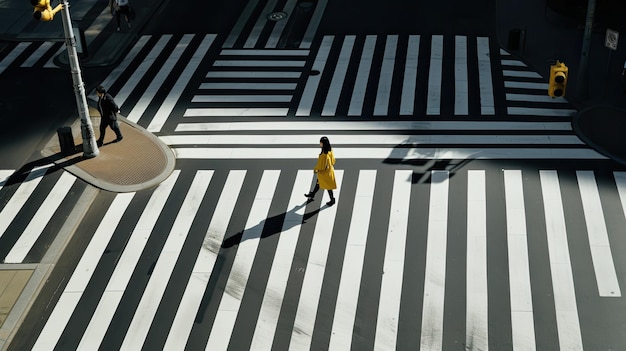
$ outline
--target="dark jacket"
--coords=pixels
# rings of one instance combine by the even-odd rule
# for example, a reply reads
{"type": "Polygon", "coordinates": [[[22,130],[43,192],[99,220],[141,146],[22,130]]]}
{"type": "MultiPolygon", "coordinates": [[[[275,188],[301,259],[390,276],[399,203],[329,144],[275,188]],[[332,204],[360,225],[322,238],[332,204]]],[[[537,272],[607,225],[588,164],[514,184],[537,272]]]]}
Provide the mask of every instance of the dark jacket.
{"type": "Polygon", "coordinates": [[[99,111],[103,120],[107,119],[113,121],[117,121],[117,113],[119,110],[119,108],[110,94],[106,93],[103,97],[99,98],[98,105],[99,111]]]}

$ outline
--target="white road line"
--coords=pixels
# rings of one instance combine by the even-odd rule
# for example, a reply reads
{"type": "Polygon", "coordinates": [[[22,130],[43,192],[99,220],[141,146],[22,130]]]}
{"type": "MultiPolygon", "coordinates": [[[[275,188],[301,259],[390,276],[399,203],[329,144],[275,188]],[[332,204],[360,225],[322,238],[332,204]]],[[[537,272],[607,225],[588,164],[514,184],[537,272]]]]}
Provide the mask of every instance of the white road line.
{"type": "MultiPolygon", "coordinates": [[[[591,159],[607,159],[607,157],[591,149],[583,148],[478,148],[397,148],[381,147],[379,148],[343,148],[337,151],[336,155],[345,159],[388,159],[411,160],[444,159],[591,159]]],[[[177,158],[182,159],[312,159],[319,153],[319,148],[206,148],[179,147],[173,149],[177,158]]]]}
{"type": "Polygon", "coordinates": [[[41,234],[59,206],[69,192],[76,179],[73,175],[67,172],[63,173],[55,185],[30,221],[28,225],[22,233],[4,260],[5,263],[21,263],[24,259],[41,234]]]}
{"type": "Polygon", "coordinates": [[[65,44],[62,44],[57,50],[44,65],[45,68],[55,68],[59,67],[55,64],[54,63],[54,58],[58,56],[60,54],[67,49],[65,44]]]}
{"type": "Polygon", "coordinates": [[[297,61],[287,60],[216,60],[213,65],[215,67],[304,67],[307,62],[304,60],[297,61]]]}
{"type": "Polygon", "coordinates": [[[309,116],[311,112],[312,107],[316,92],[320,83],[321,77],[327,61],[334,38],[334,36],[324,36],[311,70],[320,72],[320,74],[314,75],[310,75],[307,80],[298,108],[295,115],[298,116],[309,116]]]}
{"type": "Polygon", "coordinates": [[[297,87],[297,83],[271,83],[267,82],[257,83],[253,83],[249,82],[241,83],[223,82],[225,83],[201,83],[199,89],[206,90],[212,89],[215,90],[277,90],[295,90],[297,87]]]}
{"type": "Polygon", "coordinates": [[[495,115],[493,86],[491,68],[491,57],[488,37],[479,37],[477,40],[477,51],[478,61],[479,79],[480,91],[481,115],[495,115]]]}
{"type": "MultiPolygon", "coordinates": [[[[156,75],[152,79],[149,85],[144,92],[131,111],[127,116],[127,119],[133,122],[137,123],[152,101],[154,97],[162,87],[163,83],[173,70],[174,67],[189,45],[194,36],[193,34],[185,34],[177,44],[174,49],[165,62],[161,67],[156,75]]],[[[191,73],[185,72],[190,79],[191,73]]]]}
{"type": "Polygon", "coordinates": [[[570,117],[576,114],[577,110],[573,109],[541,108],[517,107],[507,107],[507,113],[511,115],[517,115],[540,116],[545,116],[566,117],[570,117]]]}
{"type": "Polygon", "coordinates": [[[348,116],[356,116],[361,115],[367,87],[367,82],[369,78],[372,62],[373,54],[374,54],[377,37],[376,35],[367,35],[365,41],[354,86],[348,112],[348,116]]]}
{"type": "Polygon", "coordinates": [[[390,97],[395,62],[395,58],[398,40],[398,35],[389,35],[388,34],[382,63],[380,73],[374,108],[374,115],[379,116],[388,114],[389,101],[390,97]]]}
{"type": "Polygon", "coordinates": [[[313,14],[310,19],[309,24],[301,41],[299,48],[304,49],[309,49],[314,39],[316,34],[327,4],[329,0],[319,0],[315,2],[315,9],[313,14]]]}
{"type": "Polygon", "coordinates": [[[539,90],[544,90],[547,95],[548,83],[542,83],[524,82],[510,81],[506,81],[504,82],[505,88],[516,88],[520,89],[539,90]]]}
{"type": "MultiPolygon", "coordinates": [[[[286,26],[289,21],[287,20],[283,20],[275,23],[272,31],[266,43],[265,48],[275,48],[279,45],[279,41],[286,26]]],[[[295,13],[294,9],[298,1],[296,0],[288,0],[284,7],[282,11],[288,14],[293,14],[295,13]]]]}
{"type": "Polygon", "coordinates": [[[299,170],[296,177],[279,238],[266,286],[251,344],[251,350],[267,350],[271,349],[286,288],[293,260],[306,207],[306,200],[303,196],[303,191],[306,191],[311,184],[313,173],[309,170],[299,170]]]}
{"type": "Polygon", "coordinates": [[[0,190],[2,189],[10,177],[15,171],[13,170],[0,170],[0,190]]]}
{"type": "Polygon", "coordinates": [[[229,223],[246,175],[246,170],[231,170],[221,193],[215,210],[213,214],[202,246],[198,255],[171,327],[163,350],[177,351],[186,343],[194,323],[194,316],[198,311],[217,258],[229,223]]]}
{"type": "Polygon", "coordinates": [[[0,62],[0,74],[2,74],[9,66],[27,47],[31,45],[31,43],[29,42],[21,42],[1,61],[0,62]]]}
{"type": "Polygon", "coordinates": [[[405,67],[400,108],[399,115],[412,115],[414,111],[416,87],[417,85],[418,63],[419,55],[420,35],[410,35],[409,37],[405,67]]]}
{"type": "Polygon", "coordinates": [[[326,95],[326,98],[321,115],[324,116],[334,116],[336,112],[337,107],[345,79],[355,40],[355,35],[349,35],[345,37],[338,60],[335,65],[333,77],[326,95]]]}
{"type": "Polygon", "coordinates": [[[503,59],[501,61],[501,65],[504,66],[527,67],[526,64],[521,61],[517,60],[503,59]]]}
{"type": "Polygon", "coordinates": [[[593,171],[577,171],[576,173],[582,202],[592,258],[599,295],[603,297],[621,297],[621,293],[613,259],[601,201],[593,171]]]}
{"type": "Polygon", "coordinates": [[[560,350],[577,351],[583,351],[582,339],[577,308],[575,289],[568,244],[566,225],[564,215],[558,176],[556,171],[540,170],[540,176],[542,193],[544,206],[547,238],[550,266],[552,280],[558,335],[560,350]]]}
{"type": "Polygon", "coordinates": [[[444,309],[447,238],[449,177],[447,171],[432,171],[427,239],[425,275],[420,344],[420,349],[432,351],[442,350],[444,309]]]}
{"type": "Polygon", "coordinates": [[[20,67],[33,67],[36,62],[49,50],[51,49],[51,47],[56,43],[47,41],[41,44],[22,64],[20,67]]]}
{"type": "Polygon", "coordinates": [[[503,75],[506,80],[506,77],[514,77],[519,78],[517,77],[526,78],[537,78],[542,79],[543,77],[537,73],[533,71],[527,71],[507,70],[503,70],[503,75]]]}
{"type": "Polygon", "coordinates": [[[376,177],[376,170],[360,170],[357,185],[344,256],[343,263],[332,324],[329,346],[328,350],[348,350],[351,346],[352,339],[363,266],[364,257],[371,215],[376,177]]]}
{"type": "Polygon", "coordinates": [[[163,126],[169,117],[181,95],[186,87],[208,51],[216,37],[214,34],[207,34],[189,61],[187,65],[170,91],[150,123],[147,130],[151,132],[160,132],[163,126]]]}
{"type": "MultiPolygon", "coordinates": [[[[222,49],[219,55],[232,56],[308,56],[310,50],[290,49],[222,49]]],[[[307,58],[303,58],[304,60],[307,58]]]]}
{"type": "Polygon", "coordinates": [[[241,13],[241,14],[228,36],[223,45],[224,48],[229,48],[233,47],[237,40],[242,30],[248,21],[251,15],[256,8],[259,2],[258,0],[252,0],[247,2],[246,6],[241,13]]]}
{"type": "Polygon", "coordinates": [[[262,32],[268,22],[267,17],[273,11],[277,4],[277,0],[267,0],[265,6],[262,11],[259,15],[255,24],[248,36],[243,46],[245,48],[254,48],[259,39],[262,32]]]}
{"type": "MultiPolygon", "coordinates": [[[[335,177],[338,189],[333,192],[337,202],[334,206],[325,208],[319,212],[314,231],[308,259],[304,272],[304,276],[291,336],[289,350],[305,350],[310,349],[311,340],[318,308],[323,280],[325,270],[338,206],[341,201],[340,191],[343,177],[343,170],[335,170],[335,177]]],[[[322,197],[322,203],[326,203],[330,198],[325,190],[322,197]]]]}
{"type": "Polygon", "coordinates": [[[506,211],[508,255],[511,311],[512,342],[514,350],[536,350],[533,314],[533,310],[528,251],[525,206],[524,201],[522,172],[518,170],[504,170],[505,207],[506,211]]]}
{"type": "Polygon", "coordinates": [[[54,348],[65,328],[81,298],[85,289],[93,274],[99,261],[122,217],[134,196],[136,193],[125,193],[117,195],[104,216],[81,258],[65,288],[37,339],[32,351],[48,351],[54,348]]]}
{"type": "Polygon", "coordinates": [[[406,238],[408,227],[409,212],[412,178],[413,170],[395,170],[388,227],[383,268],[374,345],[374,350],[396,350],[396,343],[399,324],[400,306],[402,288],[406,238]]]}
{"type": "Polygon", "coordinates": [[[226,350],[233,332],[235,322],[242,300],[263,229],[277,184],[280,173],[278,170],[265,170],[262,177],[249,214],[232,266],[218,309],[206,347],[206,351],[226,350]]]}
{"type": "Polygon", "coordinates": [[[477,350],[489,350],[488,325],[488,294],[487,271],[487,212],[485,170],[469,170],[467,188],[467,238],[466,295],[466,344],[477,350]]]}
{"type": "Polygon", "coordinates": [[[617,189],[621,203],[623,212],[625,217],[626,217],[626,172],[622,172],[616,171],[614,172],[613,172],[617,189]]]}
{"type": "Polygon", "coordinates": [[[141,349],[149,330],[180,253],[209,184],[213,174],[212,170],[200,170],[196,174],[169,234],[155,265],[152,273],[126,333],[120,350],[137,350],[141,349]]]}
{"type": "Polygon", "coordinates": [[[208,117],[231,116],[287,116],[290,108],[190,108],[185,110],[183,117],[208,117]]]}
{"type": "Polygon", "coordinates": [[[467,50],[467,37],[457,35],[455,38],[455,69],[454,73],[455,89],[455,106],[454,110],[455,115],[469,115],[468,100],[468,73],[467,50]]]}
{"type": "Polygon", "coordinates": [[[293,99],[292,95],[195,95],[192,99],[191,103],[202,103],[239,102],[243,103],[252,102],[258,102],[262,103],[267,102],[289,102],[293,99]]]}
{"type": "Polygon", "coordinates": [[[442,77],[443,55],[443,35],[433,35],[432,37],[429,72],[428,83],[426,115],[439,115],[441,106],[442,77]]]}
{"type": "Polygon", "coordinates": [[[168,178],[155,189],[150,199],[146,205],[117,263],[113,272],[78,346],[78,350],[90,350],[99,348],[122,298],[137,264],[148,240],[163,209],[175,183],[181,171],[176,169],[168,178]]]}
{"type": "Polygon", "coordinates": [[[301,76],[301,72],[293,71],[210,71],[206,74],[206,78],[275,78],[296,79],[301,76]]]}
{"type": "Polygon", "coordinates": [[[567,100],[561,97],[555,98],[550,97],[546,93],[545,95],[523,94],[519,94],[507,93],[505,98],[509,101],[515,101],[534,102],[538,102],[561,103],[567,103],[567,100]]]}
{"type": "Polygon", "coordinates": [[[49,169],[51,165],[35,168],[34,168],[20,185],[16,191],[0,212],[0,237],[2,237],[13,220],[35,190],[37,186],[43,178],[46,173],[49,169]]]}

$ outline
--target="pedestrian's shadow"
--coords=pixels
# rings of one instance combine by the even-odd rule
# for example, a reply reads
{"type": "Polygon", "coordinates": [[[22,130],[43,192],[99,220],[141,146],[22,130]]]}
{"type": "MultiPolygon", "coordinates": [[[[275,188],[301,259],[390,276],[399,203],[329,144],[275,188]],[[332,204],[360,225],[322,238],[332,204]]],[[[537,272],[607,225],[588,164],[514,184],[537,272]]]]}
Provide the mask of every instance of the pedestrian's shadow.
{"type": "Polygon", "coordinates": [[[224,248],[229,248],[242,242],[242,240],[244,231],[254,234],[246,239],[261,238],[265,238],[288,230],[298,225],[304,224],[307,220],[316,215],[322,210],[328,207],[327,205],[310,212],[300,215],[294,213],[306,206],[310,202],[306,201],[305,202],[297,206],[286,212],[273,216],[267,218],[251,228],[247,228],[228,238],[223,241],[222,246],[224,248]],[[289,222],[284,220],[290,218],[289,222]]]}
{"type": "Polygon", "coordinates": [[[52,164],[46,172],[41,175],[50,174],[69,166],[79,163],[85,159],[82,155],[76,155],[76,153],[69,156],[67,154],[57,153],[52,155],[26,163],[9,176],[5,182],[0,182],[1,186],[9,186],[23,182],[32,170],[38,167],[46,166],[52,164]],[[57,162],[65,158],[66,158],[63,162],[57,162]]]}

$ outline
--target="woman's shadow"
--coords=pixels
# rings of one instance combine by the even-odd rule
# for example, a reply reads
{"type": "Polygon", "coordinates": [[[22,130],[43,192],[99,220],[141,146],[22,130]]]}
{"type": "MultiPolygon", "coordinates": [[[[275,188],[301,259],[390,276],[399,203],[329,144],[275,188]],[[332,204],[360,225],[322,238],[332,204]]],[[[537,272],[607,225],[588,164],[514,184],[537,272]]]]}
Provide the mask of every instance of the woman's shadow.
{"type": "Polygon", "coordinates": [[[306,206],[310,202],[306,201],[305,202],[292,208],[292,209],[283,213],[269,217],[250,228],[241,231],[236,234],[225,239],[222,244],[222,248],[229,248],[240,243],[242,240],[244,232],[247,231],[254,233],[259,233],[259,235],[253,235],[245,239],[261,238],[265,238],[288,230],[298,225],[304,224],[307,220],[316,215],[322,210],[328,207],[327,205],[302,215],[297,214],[296,212],[306,206]]]}

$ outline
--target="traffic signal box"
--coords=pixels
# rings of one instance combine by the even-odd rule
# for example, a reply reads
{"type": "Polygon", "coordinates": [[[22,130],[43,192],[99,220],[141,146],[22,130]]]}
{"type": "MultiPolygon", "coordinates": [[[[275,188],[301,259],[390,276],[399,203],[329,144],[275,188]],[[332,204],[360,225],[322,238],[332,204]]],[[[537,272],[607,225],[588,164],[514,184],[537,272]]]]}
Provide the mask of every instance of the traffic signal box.
{"type": "Polygon", "coordinates": [[[50,3],[50,0],[31,0],[31,3],[34,7],[33,17],[37,20],[44,21],[52,21],[55,14],[63,9],[63,5],[61,3],[54,8],[53,9],[50,3]]]}
{"type": "Polygon", "coordinates": [[[551,65],[548,95],[552,97],[564,97],[567,83],[568,67],[564,63],[557,61],[555,65],[551,65]]]}

